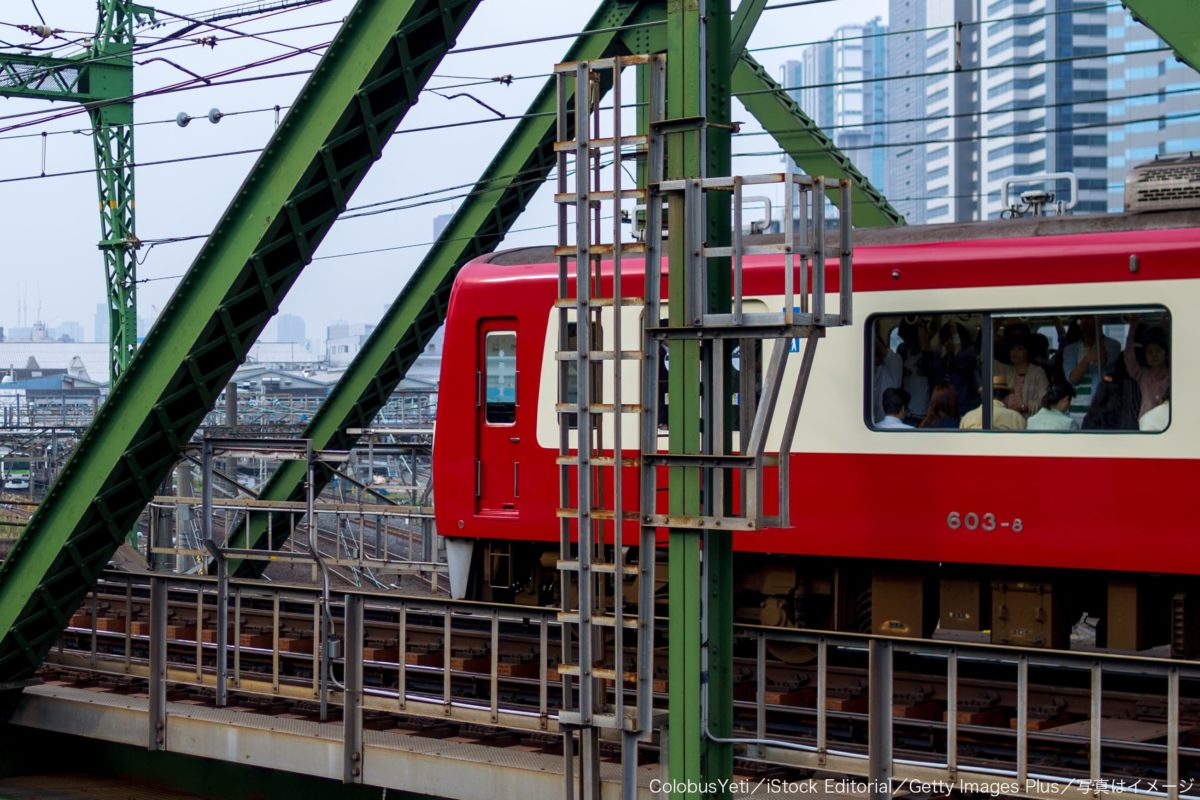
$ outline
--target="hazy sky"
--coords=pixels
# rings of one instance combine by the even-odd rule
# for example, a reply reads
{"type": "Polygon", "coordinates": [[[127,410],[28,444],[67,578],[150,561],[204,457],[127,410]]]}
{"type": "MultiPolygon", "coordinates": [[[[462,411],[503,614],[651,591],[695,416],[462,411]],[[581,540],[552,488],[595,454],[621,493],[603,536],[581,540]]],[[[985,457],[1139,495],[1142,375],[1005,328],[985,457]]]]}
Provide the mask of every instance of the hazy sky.
{"type": "MultiPolygon", "coordinates": [[[[5,250],[0,259],[0,326],[17,325],[19,304],[24,303],[27,325],[40,317],[51,327],[74,319],[91,338],[96,305],[105,299],[102,263],[96,248],[99,232],[95,174],[13,180],[41,174],[44,141],[46,174],[93,168],[90,136],[69,132],[89,129],[86,115],[77,114],[46,123],[43,117],[73,110],[75,105],[8,99],[0,102],[0,229],[5,250]]],[[[332,321],[376,322],[428,249],[434,216],[454,211],[460,200],[452,199],[403,211],[338,222],[317,253],[320,257],[376,248],[403,247],[389,252],[317,260],[304,271],[280,310],[305,318],[309,339],[324,339],[324,327],[332,321]]],[[[425,91],[350,203],[357,205],[438,190],[475,181],[515,123],[506,120],[429,132],[403,133],[409,129],[494,116],[467,98],[448,100],[425,91]]],[[[229,116],[214,126],[202,117],[214,106],[228,114],[289,104],[304,80],[292,77],[197,89],[138,100],[134,110],[139,124],[135,134],[138,163],[264,146],[274,127],[274,110],[229,116]],[[182,111],[198,118],[184,129],[172,121],[182,111]]],[[[137,170],[137,233],[144,240],[209,233],[256,157],[243,155],[160,166],[146,165],[137,170]]],[[[313,7],[248,22],[237,20],[221,24],[260,33],[260,38],[232,38],[230,32],[214,32],[223,40],[214,48],[193,44],[154,55],[202,75],[324,44],[336,33],[336,23],[352,6],[351,0],[330,0],[313,7]]],[[[565,39],[446,56],[430,87],[508,74],[519,78],[507,87],[496,83],[464,89],[506,115],[521,115],[545,79],[520,77],[546,74],[571,43],[565,39]]],[[[593,2],[554,0],[486,0],[474,14],[458,44],[462,48],[580,31],[594,9],[593,2]]],[[[837,0],[833,2],[766,11],[751,40],[750,48],[796,45],[755,53],[775,76],[782,61],[799,57],[801,44],[829,36],[837,26],[887,14],[887,0],[837,0]]],[[[140,315],[155,317],[198,251],[199,241],[142,248],[139,278],[156,280],[139,285],[140,315]]],[[[71,0],[38,0],[50,26],[88,34],[95,25],[95,4],[71,0]]],[[[134,91],[142,92],[189,79],[185,72],[161,60],[138,65],[134,91]]],[[[541,190],[515,228],[551,224],[554,219],[550,191],[541,190]]],[[[310,69],[319,57],[307,52],[240,74],[246,76],[310,69]]],[[[0,23],[39,23],[28,0],[8,0],[0,13],[0,23]]],[[[168,0],[162,9],[187,16],[229,4],[230,0],[168,0]]],[[[735,159],[735,173],[777,171],[777,158],[735,159]]],[[[553,237],[553,229],[511,234],[505,246],[545,243],[553,237]]],[[[8,25],[0,25],[0,41],[24,44],[34,38],[8,25]]],[[[774,149],[767,137],[736,141],[734,151],[774,149]]],[[[735,101],[734,119],[750,122],[743,131],[760,130],[735,101]]],[[[145,28],[143,42],[163,32],[145,28]]]]}

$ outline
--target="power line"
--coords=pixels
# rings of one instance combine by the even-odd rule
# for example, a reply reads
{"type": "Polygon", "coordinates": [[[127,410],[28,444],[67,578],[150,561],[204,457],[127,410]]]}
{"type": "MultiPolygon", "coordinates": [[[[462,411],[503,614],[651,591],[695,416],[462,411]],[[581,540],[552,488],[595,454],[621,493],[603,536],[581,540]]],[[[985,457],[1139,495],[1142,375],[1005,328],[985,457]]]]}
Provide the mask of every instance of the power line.
{"type": "MultiPolygon", "coordinates": [[[[1087,99],[988,109],[935,116],[880,120],[855,124],[827,125],[821,127],[822,131],[846,129],[857,130],[870,127],[877,127],[900,124],[944,121],[956,119],[1068,107],[1104,104],[1112,102],[1151,97],[1164,97],[1200,91],[1200,84],[1180,89],[1137,93],[1122,95],[1107,95],[1091,99],[1087,99]]],[[[768,130],[733,134],[737,139],[770,135],[768,130]]]]}
{"type": "MultiPolygon", "coordinates": [[[[1074,124],[1067,126],[1042,128],[1026,131],[1012,131],[976,134],[971,136],[883,143],[879,144],[854,145],[838,148],[843,152],[861,150],[868,150],[968,142],[1004,138],[1011,138],[1090,129],[1122,127],[1129,125],[1148,122],[1169,122],[1182,119],[1200,117],[1200,111],[1170,113],[1153,117],[1126,120],[1113,122],[1109,121],[1093,123],[1074,124]]],[[[760,157],[794,155],[786,150],[733,153],[734,157],[760,157]]],[[[796,156],[824,154],[825,150],[796,151],[796,156]]]]}
{"type": "Polygon", "coordinates": [[[42,25],[48,27],[45,19],[37,4],[36,0],[31,0],[32,5],[38,17],[42,23],[42,25]]]}
{"type": "MultiPolygon", "coordinates": [[[[88,128],[77,128],[16,134],[5,136],[0,136],[0,141],[6,141],[64,135],[92,135],[94,129],[88,128]]],[[[222,112],[222,119],[231,117],[286,110],[291,105],[281,105],[225,112],[222,112]]],[[[169,124],[178,125],[177,117],[161,119],[147,120],[131,123],[131,127],[155,126],[169,124]]]]}
{"type": "MultiPolygon", "coordinates": [[[[157,166],[252,154],[262,153],[262,148],[240,150],[178,157],[174,158],[136,163],[129,165],[134,168],[157,166]]],[[[75,170],[7,178],[0,179],[0,184],[5,184],[52,178],[96,173],[101,171],[95,168],[75,170]]]]}
{"type": "MultiPolygon", "coordinates": [[[[220,85],[210,79],[232,74],[279,61],[313,50],[329,46],[327,42],[302,51],[290,52],[207,75],[145,92],[107,101],[101,104],[90,104],[89,109],[112,103],[120,103],[192,88],[197,80],[204,82],[205,86],[220,85]]],[[[576,37],[586,34],[614,32],[664,25],[666,21],[650,21],[628,25],[584,30],[572,33],[518,40],[510,40],[472,47],[450,50],[447,54],[481,51],[537,42],[576,37]]],[[[35,121],[0,127],[0,133],[65,117],[84,112],[84,107],[76,107],[35,121]]],[[[18,114],[0,116],[0,120],[31,116],[40,112],[23,112],[18,114]]],[[[293,74],[309,74],[311,70],[292,72],[271,77],[282,77],[293,74]]]]}
{"type": "MultiPolygon", "coordinates": [[[[361,255],[373,255],[379,253],[388,253],[421,247],[431,247],[438,244],[438,240],[422,242],[414,242],[407,245],[392,245],[384,247],[376,247],[343,253],[331,253],[327,255],[313,255],[312,261],[323,261],[339,258],[352,258],[361,255]]],[[[557,221],[544,225],[530,225],[526,228],[510,228],[504,235],[526,233],[535,230],[548,230],[559,227],[557,221]]],[[[156,277],[138,279],[137,283],[153,283],[159,281],[177,281],[186,274],[181,272],[180,275],[164,275],[156,277]]],[[[455,236],[444,241],[470,241],[483,238],[485,234],[476,234],[472,236],[455,236]]],[[[201,236],[179,236],[167,243],[197,239],[208,239],[208,235],[201,236]]],[[[611,221],[612,214],[600,217],[600,222],[611,221]]],[[[576,224],[573,220],[568,224],[576,224]]]]}
{"type": "MultiPolygon", "coordinates": [[[[615,33],[645,28],[662,26],[666,24],[664,20],[642,22],[625,25],[583,30],[578,32],[515,40],[510,40],[494,43],[464,48],[456,48],[448,51],[447,55],[475,52],[572,38],[578,38],[586,34],[615,33]]],[[[819,0],[824,3],[830,0],[819,0]]]]}
{"type": "Polygon", "coordinates": [[[888,75],[849,81],[842,81],[786,87],[758,89],[742,92],[730,93],[735,97],[743,97],[771,93],[781,90],[789,93],[810,89],[833,88],[850,85],[856,86],[871,83],[882,83],[900,80],[912,80],[922,78],[934,78],[1003,69],[1016,69],[1085,60],[1105,59],[1126,56],[1167,52],[1173,51],[1168,47],[1142,49],[1067,56],[1029,61],[972,66],[940,71],[901,75],[888,75]]]}
{"type": "MultiPolygon", "coordinates": [[[[838,43],[946,30],[953,30],[958,26],[954,23],[895,30],[886,30],[876,33],[842,37],[828,37],[823,39],[768,46],[750,49],[749,52],[763,52],[830,43],[838,43]]],[[[1033,12],[1025,14],[961,22],[964,28],[968,27],[1027,19],[1032,19],[1067,14],[1079,14],[1122,7],[1122,3],[1111,3],[1103,5],[1083,6],[1053,11],[1033,12]]],[[[786,6],[767,6],[764,10],[790,7],[786,6]]]]}

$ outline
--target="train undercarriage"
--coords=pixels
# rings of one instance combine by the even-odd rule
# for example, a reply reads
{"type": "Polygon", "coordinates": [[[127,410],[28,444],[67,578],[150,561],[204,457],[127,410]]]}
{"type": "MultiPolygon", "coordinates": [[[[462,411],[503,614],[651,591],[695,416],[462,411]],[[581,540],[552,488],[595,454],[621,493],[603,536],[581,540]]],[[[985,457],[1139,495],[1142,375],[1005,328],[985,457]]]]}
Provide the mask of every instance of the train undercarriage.
{"type": "MultiPolygon", "coordinates": [[[[1035,568],[838,559],[739,552],[735,557],[734,613],[737,622],[775,627],[872,633],[908,638],[976,641],[1020,647],[1145,652],[1177,658],[1200,656],[1200,580],[1192,576],[1039,569],[1035,568]]],[[[453,570],[456,559],[467,578],[460,592],[470,599],[551,607],[559,605],[558,550],[542,542],[457,540],[472,546],[448,549],[453,570]]],[[[659,552],[656,588],[660,614],[666,615],[666,550],[659,552]]],[[[631,605],[638,595],[632,578],[626,582],[624,603],[631,605]]]]}

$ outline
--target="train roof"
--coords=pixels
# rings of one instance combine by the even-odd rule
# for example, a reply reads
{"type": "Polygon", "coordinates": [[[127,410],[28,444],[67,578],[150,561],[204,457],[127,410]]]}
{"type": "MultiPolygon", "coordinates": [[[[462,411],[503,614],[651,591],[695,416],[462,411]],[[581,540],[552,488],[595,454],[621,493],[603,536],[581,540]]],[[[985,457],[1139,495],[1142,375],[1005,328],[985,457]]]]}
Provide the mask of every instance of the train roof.
{"type": "MultiPolygon", "coordinates": [[[[904,248],[908,246],[976,241],[1006,241],[1061,236],[1081,236],[1116,233],[1200,229],[1200,210],[1191,209],[1148,213],[1131,213],[1019,218],[1021,219],[854,229],[853,242],[856,251],[860,248],[904,248]]],[[[472,263],[505,266],[554,264],[554,246],[546,245],[501,250],[477,259],[472,263]]],[[[783,234],[745,236],[746,244],[770,244],[783,242],[783,234]]],[[[827,250],[827,257],[836,258],[839,247],[834,240],[827,250]]],[[[906,256],[897,250],[894,255],[904,260],[914,257],[911,252],[906,256]]],[[[1200,234],[1195,242],[1200,247],[1200,234]]]]}

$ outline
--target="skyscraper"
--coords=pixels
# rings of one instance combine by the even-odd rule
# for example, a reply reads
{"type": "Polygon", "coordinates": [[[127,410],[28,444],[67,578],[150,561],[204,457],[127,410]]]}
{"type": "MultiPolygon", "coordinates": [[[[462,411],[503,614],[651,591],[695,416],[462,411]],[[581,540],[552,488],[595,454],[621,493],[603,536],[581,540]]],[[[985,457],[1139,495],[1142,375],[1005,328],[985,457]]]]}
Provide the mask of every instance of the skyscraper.
{"type": "Polygon", "coordinates": [[[97,304],[94,319],[94,342],[107,342],[109,339],[109,318],[107,306],[104,304],[97,304]]]}
{"type": "MultiPolygon", "coordinates": [[[[924,184],[924,222],[945,222],[992,218],[1002,214],[1001,185],[1011,179],[1010,204],[1031,187],[1053,190],[1059,200],[1067,200],[1068,182],[1038,177],[1068,171],[1079,180],[1078,214],[1117,211],[1123,207],[1123,184],[1129,167],[1160,154],[1200,149],[1200,120],[1193,117],[1200,81],[1192,70],[1176,61],[1157,38],[1121,8],[1079,3],[1072,0],[931,0],[923,5],[925,20],[920,20],[917,0],[892,0],[893,31],[913,30],[913,36],[925,36],[919,58],[909,56],[908,35],[889,36],[891,74],[924,73],[924,105],[912,116],[904,105],[917,81],[895,81],[889,101],[889,142],[911,141],[904,119],[923,116],[923,165],[909,167],[907,147],[893,147],[890,175],[894,185],[912,172],[914,185],[924,184]]],[[[909,210],[904,191],[891,191],[911,221],[922,221],[921,210],[909,210]]]]}
{"type": "Polygon", "coordinates": [[[1109,48],[1126,54],[1108,60],[1107,85],[1109,100],[1107,104],[1108,122],[1106,137],[1108,156],[1107,189],[1107,207],[1111,212],[1123,209],[1123,183],[1129,169],[1158,155],[1193,151],[1200,155],[1200,116],[1195,115],[1200,99],[1200,76],[1188,66],[1178,61],[1157,36],[1133,19],[1122,7],[1110,9],[1107,19],[1107,39],[1109,48]]]}
{"type": "Polygon", "coordinates": [[[893,77],[908,75],[912,78],[891,81],[885,90],[887,123],[885,127],[886,155],[886,179],[889,202],[903,215],[909,224],[925,223],[925,162],[923,145],[915,144],[924,138],[925,82],[925,51],[926,3],[922,0],[889,0],[889,35],[885,41],[886,74],[893,77]]]}
{"type": "Polygon", "coordinates": [[[865,23],[839,27],[830,39],[804,47],[800,61],[787,61],[781,69],[781,79],[791,95],[870,180],[875,187],[886,193],[886,152],[880,147],[885,141],[885,99],[883,77],[885,69],[883,34],[888,30],[877,17],[865,23]]]}
{"type": "Polygon", "coordinates": [[[306,331],[304,319],[296,315],[282,314],[277,317],[277,342],[305,343],[306,339],[306,331]]]}
{"type": "Polygon", "coordinates": [[[924,71],[923,148],[916,151],[924,161],[924,191],[918,193],[916,202],[925,204],[923,221],[933,223],[969,220],[976,217],[976,201],[979,182],[978,123],[974,113],[978,106],[979,25],[965,25],[958,29],[959,21],[971,19],[976,3],[971,0],[931,0],[926,7],[927,31],[917,35],[924,36],[924,71]],[[966,37],[961,48],[955,44],[960,37],[966,37]]]}

